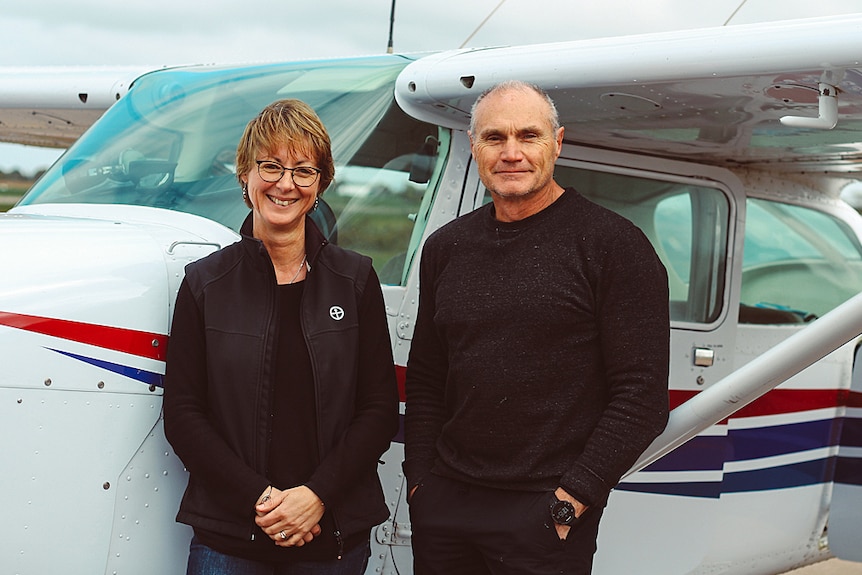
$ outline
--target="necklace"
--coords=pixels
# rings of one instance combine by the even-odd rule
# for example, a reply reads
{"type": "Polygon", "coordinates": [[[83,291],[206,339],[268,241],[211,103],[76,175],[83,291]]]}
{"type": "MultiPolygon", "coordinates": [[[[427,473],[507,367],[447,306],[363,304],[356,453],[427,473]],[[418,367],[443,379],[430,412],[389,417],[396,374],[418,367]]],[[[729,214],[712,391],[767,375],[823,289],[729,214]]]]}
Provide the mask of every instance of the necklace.
{"type": "Polygon", "coordinates": [[[292,279],[287,284],[291,284],[295,282],[306,263],[307,254],[304,254],[300,265],[292,279]]]}

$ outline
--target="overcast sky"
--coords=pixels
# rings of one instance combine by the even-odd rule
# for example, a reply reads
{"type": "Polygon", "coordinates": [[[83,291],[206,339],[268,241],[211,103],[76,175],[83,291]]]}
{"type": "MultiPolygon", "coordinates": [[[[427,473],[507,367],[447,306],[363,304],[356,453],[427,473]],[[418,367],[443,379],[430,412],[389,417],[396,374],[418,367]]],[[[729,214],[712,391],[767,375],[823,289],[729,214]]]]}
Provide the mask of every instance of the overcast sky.
{"type": "MultiPolygon", "coordinates": [[[[304,1],[246,0],[30,0],[23,2],[5,2],[0,17],[0,66],[113,65],[169,65],[190,63],[238,63],[362,55],[386,52],[388,42],[392,0],[308,0],[304,1]]],[[[634,0],[396,0],[393,40],[395,52],[417,52],[469,47],[536,43],[714,26],[741,24],[763,21],[862,12],[862,0],[634,0]]],[[[26,174],[50,164],[62,152],[0,144],[0,170],[19,169],[26,174]]]]}

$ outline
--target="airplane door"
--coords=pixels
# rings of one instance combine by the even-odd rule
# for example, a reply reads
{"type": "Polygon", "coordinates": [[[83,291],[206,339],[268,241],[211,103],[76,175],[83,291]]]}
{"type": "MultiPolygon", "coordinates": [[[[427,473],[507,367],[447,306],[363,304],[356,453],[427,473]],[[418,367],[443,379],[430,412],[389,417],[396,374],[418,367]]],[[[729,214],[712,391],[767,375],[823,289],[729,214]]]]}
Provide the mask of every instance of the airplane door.
{"type": "MultiPolygon", "coordinates": [[[[735,367],[734,352],[739,306],[732,287],[738,275],[732,254],[740,252],[742,241],[735,236],[743,195],[737,180],[729,173],[704,167],[574,148],[563,153],[576,159],[558,161],[555,177],[562,186],[571,186],[593,201],[628,218],[647,235],[668,272],[671,324],[671,350],[669,388],[670,408],[674,408],[731,373],[735,367]]],[[[707,496],[689,497],[714,490],[723,462],[715,461],[716,469],[706,471],[692,467],[697,458],[671,457],[626,478],[613,493],[603,520],[595,563],[595,573],[687,573],[696,567],[711,548],[708,536],[687,526],[685,518],[697,515],[700,526],[712,525],[720,511],[718,498],[707,496]],[[630,546],[637,540],[637,550],[623,555],[613,550],[630,546]]]]}
{"type": "Polygon", "coordinates": [[[736,255],[742,248],[742,238],[737,238],[738,220],[744,207],[744,196],[738,181],[728,172],[707,167],[576,148],[564,148],[564,154],[577,160],[561,159],[554,175],[562,186],[571,186],[593,201],[622,215],[639,227],[653,244],[668,273],[671,322],[670,402],[672,408],[729,374],[735,368],[733,355],[739,303],[733,284],[738,275],[736,255]]]}

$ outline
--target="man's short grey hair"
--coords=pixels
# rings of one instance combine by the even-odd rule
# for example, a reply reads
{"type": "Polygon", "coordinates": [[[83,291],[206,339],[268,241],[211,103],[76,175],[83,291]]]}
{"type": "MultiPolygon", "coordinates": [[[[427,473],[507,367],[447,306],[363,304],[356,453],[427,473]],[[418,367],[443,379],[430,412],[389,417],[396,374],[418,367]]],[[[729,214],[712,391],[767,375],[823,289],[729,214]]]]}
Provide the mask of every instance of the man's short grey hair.
{"type": "Polygon", "coordinates": [[[555,105],[548,93],[536,84],[518,80],[507,80],[494,85],[482,92],[471,107],[470,132],[475,134],[475,120],[477,107],[484,98],[491,94],[501,91],[511,90],[532,91],[540,95],[548,104],[550,116],[549,121],[555,133],[560,127],[559,115],[555,105]]]}

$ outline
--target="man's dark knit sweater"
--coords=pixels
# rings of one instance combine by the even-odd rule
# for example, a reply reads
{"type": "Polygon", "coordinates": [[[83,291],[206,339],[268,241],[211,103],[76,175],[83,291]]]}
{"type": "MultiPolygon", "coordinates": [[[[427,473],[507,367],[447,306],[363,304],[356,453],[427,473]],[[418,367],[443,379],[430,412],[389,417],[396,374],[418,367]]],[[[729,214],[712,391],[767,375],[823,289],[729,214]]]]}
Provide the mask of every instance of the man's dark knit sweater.
{"type": "Polygon", "coordinates": [[[667,275],[648,239],[632,223],[569,189],[546,209],[523,220],[509,223],[496,221],[492,203],[445,226],[428,238],[421,259],[419,311],[407,371],[406,454],[404,468],[411,488],[431,472],[471,483],[500,488],[532,491],[562,488],[587,505],[602,504],[610,491],[668,421],[667,387],[669,351],[669,328],[667,275]]]}

